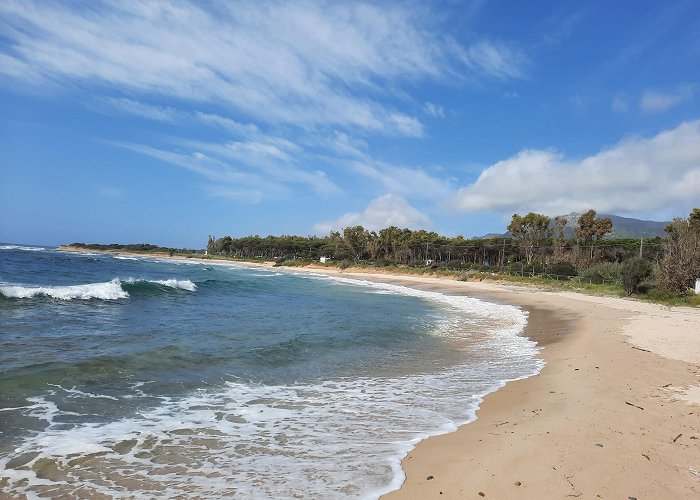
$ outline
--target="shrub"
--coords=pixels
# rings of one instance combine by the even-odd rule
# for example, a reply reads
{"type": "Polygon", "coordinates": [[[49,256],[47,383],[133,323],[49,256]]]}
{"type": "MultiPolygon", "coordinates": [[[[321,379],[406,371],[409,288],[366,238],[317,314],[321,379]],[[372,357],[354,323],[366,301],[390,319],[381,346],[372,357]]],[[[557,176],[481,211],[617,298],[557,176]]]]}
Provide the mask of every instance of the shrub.
{"type": "Polygon", "coordinates": [[[700,277],[700,228],[696,227],[698,223],[691,216],[698,212],[694,211],[690,214],[692,220],[676,219],[666,228],[668,235],[664,244],[664,254],[659,263],[658,282],[661,288],[669,293],[681,294],[693,287],[696,278],[700,277]]]}
{"type": "Polygon", "coordinates": [[[631,295],[637,291],[640,284],[651,275],[652,269],[651,263],[647,260],[641,257],[633,257],[622,263],[621,272],[622,283],[627,295],[631,295]]]}
{"type": "Polygon", "coordinates": [[[595,265],[583,270],[579,273],[580,276],[595,283],[602,283],[607,282],[620,283],[622,280],[622,266],[620,263],[612,262],[604,262],[595,265]]]}
{"type": "Polygon", "coordinates": [[[554,264],[548,269],[549,274],[561,276],[575,276],[578,274],[576,268],[570,262],[566,261],[562,261],[554,264]]]}
{"type": "Polygon", "coordinates": [[[348,268],[352,265],[352,262],[348,260],[344,260],[340,262],[339,267],[342,270],[344,270],[348,268]]]}

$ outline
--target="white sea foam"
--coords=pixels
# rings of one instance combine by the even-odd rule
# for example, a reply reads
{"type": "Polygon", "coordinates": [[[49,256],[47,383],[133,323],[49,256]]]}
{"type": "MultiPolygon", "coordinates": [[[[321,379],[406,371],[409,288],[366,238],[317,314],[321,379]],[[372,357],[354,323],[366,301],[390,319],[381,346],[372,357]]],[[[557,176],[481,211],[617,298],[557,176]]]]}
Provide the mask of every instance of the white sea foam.
{"type": "Polygon", "coordinates": [[[23,299],[44,296],[62,300],[71,300],[75,299],[86,300],[90,299],[113,300],[128,298],[129,294],[121,288],[120,282],[117,279],[109,282],[61,286],[6,285],[0,285],[0,293],[8,298],[14,298],[23,299]]]}
{"type": "MultiPolygon", "coordinates": [[[[68,426],[54,403],[43,398],[31,398],[29,407],[19,410],[50,423],[46,429],[23,440],[10,456],[0,458],[0,466],[12,492],[35,492],[44,485],[50,485],[53,495],[70,494],[78,483],[85,490],[118,497],[135,494],[128,484],[139,484],[139,495],[166,498],[185,496],[212,498],[235,495],[244,498],[375,498],[400,486],[404,478],[399,462],[421,439],[455,430],[460,425],[473,420],[482,397],[509,381],[530,376],[542,369],[543,361],[534,358],[536,344],[519,335],[526,322],[526,314],[517,307],[489,303],[468,297],[444,295],[400,286],[334,278],[339,283],[362,286],[368,291],[416,296],[451,311],[432,333],[458,343],[468,337],[475,354],[468,363],[432,373],[422,373],[408,376],[345,378],[307,384],[263,385],[232,379],[219,389],[200,390],[181,398],[160,397],[161,403],[130,417],[107,423],[91,422],[68,426]],[[39,478],[32,468],[40,459],[52,459],[67,476],[55,481],[39,478]],[[9,460],[27,453],[39,453],[22,468],[7,468],[9,460]],[[94,468],[100,474],[86,473],[84,468],[94,468]],[[78,468],[66,464],[84,461],[78,468]]],[[[142,383],[135,383],[132,390],[141,394],[142,383]]]]}
{"type": "Polygon", "coordinates": [[[148,280],[148,282],[162,285],[167,287],[181,289],[189,291],[196,291],[197,287],[191,280],[185,280],[169,279],[167,280],[148,280]]]}
{"type": "MultiPolygon", "coordinates": [[[[54,404],[37,398],[31,410],[33,416],[51,422],[46,430],[24,441],[12,456],[39,451],[30,466],[42,458],[52,459],[69,473],[66,481],[53,482],[54,487],[74,487],[72,473],[81,474],[81,487],[112,496],[128,495],[129,489],[117,479],[121,475],[142,484],[141,495],[174,498],[182,494],[215,499],[234,489],[244,498],[289,498],[299,495],[311,498],[375,498],[400,486],[403,479],[400,461],[417,442],[432,435],[454,431],[458,425],[473,420],[482,394],[498,388],[483,371],[484,365],[435,374],[389,379],[364,378],[285,386],[265,386],[230,381],[222,390],[198,392],[186,398],[162,398],[163,404],[132,417],[105,424],[89,423],[67,429],[60,421],[54,404]],[[102,473],[94,477],[65,466],[78,456],[102,473]],[[126,452],[116,449],[117,444],[133,440],[133,446],[126,452]],[[470,394],[477,387],[480,394],[470,394]]],[[[8,458],[0,462],[15,491],[28,491],[20,485],[25,479],[31,487],[41,483],[32,470],[7,469],[8,458]]]]}
{"type": "Polygon", "coordinates": [[[168,279],[164,280],[150,280],[129,278],[124,280],[116,279],[106,282],[74,285],[56,286],[26,285],[0,283],[0,294],[8,298],[25,299],[43,296],[61,300],[88,300],[92,299],[109,300],[125,299],[130,297],[129,293],[121,285],[127,283],[132,284],[141,282],[157,284],[166,287],[194,292],[197,288],[196,284],[189,280],[168,279]]]}
{"type": "Polygon", "coordinates": [[[47,384],[60,389],[66,393],[71,397],[85,398],[100,399],[107,399],[111,400],[118,401],[119,399],[113,396],[97,394],[87,392],[78,390],[75,386],[69,389],[62,386],[58,384],[47,384]]]}
{"type": "Polygon", "coordinates": [[[0,245],[0,250],[11,250],[34,251],[43,251],[47,250],[46,248],[42,247],[24,246],[20,245],[0,245]]]}
{"type": "Polygon", "coordinates": [[[144,260],[140,258],[126,256],[118,255],[114,255],[113,258],[119,260],[129,260],[133,261],[144,260]]]}
{"type": "Polygon", "coordinates": [[[499,340],[505,336],[509,338],[509,342],[505,344],[515,355],[524,352],[531,355],[537,352],[536,344],[528,339],[519,335],[527,325],[527,312],[516,306],[487,302],[473,297],[458,295],[449,295],[437,292],[422,290],[399,285],[333,276],[313,275],[310,279],[316,279],[320,278],[341,284],[357,286],[371,293],[404,295],[423,299],[449,309],[454,314],[446,315],[444,324],[454,324],[454,328],[439,328],[432,333],[439,335],[458,338],[463,336],[465,330],[457,327],[465,321],[478,323],[487,328],[489,332],[498,333],[499,340]]]}
{"type": "Polygon", "coordinates": [[[190,291],[196,291],[197,288],[196,284],[189,280],[179,280],[175,279],[159,280],[149,280],[133,278],[130,278],[123,280],[120,282],[132,284],[137,283],[149,283],[161,285],[167,287],[176,289],[180,289],[190,291]]]}

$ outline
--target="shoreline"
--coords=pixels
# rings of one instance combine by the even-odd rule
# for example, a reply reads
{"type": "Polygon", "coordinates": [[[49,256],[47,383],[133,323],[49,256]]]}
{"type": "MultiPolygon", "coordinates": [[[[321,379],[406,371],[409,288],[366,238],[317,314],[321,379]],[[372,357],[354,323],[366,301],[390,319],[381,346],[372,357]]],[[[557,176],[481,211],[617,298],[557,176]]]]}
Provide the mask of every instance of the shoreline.
{"type": "MultiPolygon", "coordinates": [[[[394,499],[491,497],[496,498],[561,498],[571,496],[589,498],[692,498],[700,492],[700,334],[700,310],[686,307],[668,307],[644,302],[488,282],[464,282],[448,279],[337,270],[319,267],[280,269],[289,272],[311,272],[390,283],[450,294],[462,294],[518,306],[530,312],[526,334],[541,346],[540,356],[547,364],[538,375],[511,382],[485,397],[479,407],[476,420],[452,432],[422,440],[400,463],[407,477],[401,488],[381,498],[394,499]]],[[[272,267],[266,264],[108,251],[96,252],[173,260],[185,260],[236,267],[272,267]]]]}
{"type": "Polygon", "coordinates": [[[387,499],[457,498],[489,496],[495,498],[696,498],[700,492],[700,339],[700,310],[683,307],[669,307],[618,298],[592,296],[568,292],[552,292],[511,285],[396,276],[349,273],[343,275],[441,289],[446,293],[460,293],[520,306],[541,315],[530,319],[528,334],[543,347],[539,356],[547,362],[540,374],[508,384],[484,397],[474,422],[461,426],[456,432],[424,439],[401,462],[407,478],[400,489],[381,497],[387,499]]]}
{"type": "Polygon", "coordinates": [[[434,436],[420,442],[401,462],[406,478],[401,488],[385,495],[384,499],[462,498],[487,496],[495,498],[696,498],[700,492],[700,337],[700,310],[686,307],[671,307],[620,298],[591,296],[572,292],[552,292],[526,287],[483,282],[464,282],[447,279],[308,268],[297,272],[313,272],[396,284],[450,294],[462,294],[521,307],[531,312],[525,334],[539,343],[546,366],[536,375],[509,383],[484,397],[477,411],[477,419],[451,433],[434,436]]]}

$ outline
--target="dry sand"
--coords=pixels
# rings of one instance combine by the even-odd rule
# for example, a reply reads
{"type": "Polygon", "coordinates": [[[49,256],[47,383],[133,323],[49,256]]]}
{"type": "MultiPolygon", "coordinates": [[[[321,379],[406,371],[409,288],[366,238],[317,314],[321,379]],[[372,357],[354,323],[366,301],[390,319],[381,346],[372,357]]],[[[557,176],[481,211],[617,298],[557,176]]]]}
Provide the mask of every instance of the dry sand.
{"type": "Polygon", "coordinates": [[[544,346],[540,356],[548,363],[538,376],[510,383],[485,398],[474,422],[461,427],[458,431],[421,442],[402,462],[407,478],[401,489],[388,495],[385,499],[544,498],[700,498],[700,309],[676,308],[627,300],[480,282],[456,282],[451,280],[345,273],[363,278],[484,297],[517,305],[531,311],[527,334],[544,346]]]}
{"type": "Polygon", "coordinates": [[[387,499],[544,498],[610,498],[633,499],[700,498],[700,308],[675,308],[621,299],[482,282],[458,282],[453,280],[310,268],[305,270],[394,283],[457,294],[465,294],[521,306],[531,314],[526,334],[544,346],[541,355],[547,364],[539,375],[511,383],[486,397],[477,413],[477,420],[452,433],[424,440],[401,462],[407,478],[401,489],[383,497],[387,499]]]}

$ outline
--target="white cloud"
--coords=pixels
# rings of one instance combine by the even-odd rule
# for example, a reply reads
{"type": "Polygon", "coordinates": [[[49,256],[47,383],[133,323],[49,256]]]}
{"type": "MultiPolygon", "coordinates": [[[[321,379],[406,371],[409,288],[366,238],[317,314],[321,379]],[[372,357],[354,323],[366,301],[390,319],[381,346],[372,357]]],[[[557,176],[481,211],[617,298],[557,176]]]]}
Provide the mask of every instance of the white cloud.
{"type": "Polygon", "coordinates": [[[430,102],[426,102],[423,109],[426,114],[435,118],[445,118],[445,109],[441,106],[430,102]]]}
{"type": "Polygon", "coordinates": [[[277,197],[285,195],[288,191],[283,184],[274,179],[253,173],[243,171],[221,160],[198,151],[194,151],[190,153],[164,150],[145,145],[122,143],[112,143],[116,146],[183,168],[200,176],[204,179],[203,189],[212,196],[229,198],[248,203],[257,203],[267,196],[273,196],[277,197]]]}
{"type": "Polygon", "coordinates": [[[452,187],[448,181],[431,175],[422,169],[402,166],[374,160],[366,157],[362,160],[352,161],[348,164],[355,172],[382,184],[386,190],[403,195],[432,199],[444,198],[452,192],[452,187]]]}
{"type": "Polygon", "coordinates": [[[106,106],[108,111],[131,115],[152,120],[172,123],[183,117],[183,113],[174,108],[165,106],[158,106],[126,98],[118,98],[107,97],[100,99],[99,104],[106,106]]]}
{"type": "Polygon", "coordinates": [[[338,194],[342,191],[327,175],[324,171],[319,169],[313,170],[306,169],[298,165],[298,156],[304,156],[304,153],[299,146],[283,138],[267,137],[260,137],[259,140],[239,141],[232,141],[223,144],[217,143],[187,142],[183,144],[194,149],[205,151],[218,159],[223,163],[231,163],[259,172],[266,179],[283,184],[295,183],[309,186],[318,194],[326,196],[338,194]]]}
{"type": "Polygon", "coordinates": [[[244,124],[229,118],[227,118],[217,114],[205,113],[197,111],[194,115],[196,119],[203,123],[213,125],[226,130],[245,136],[253,135],[259,133],[258,127],[253,124],[244,124]]]}
{"type": "Polygon", "coordinates": [[[410,205],[403,197],[393,194],[386,194],[371,201],[363,212],[350,212],[343,215],[334,221],[322,222],[314,225],[314,230],[318,233],[327,233],[332,230],[341,230],[346,227],[360,225],[367,229],[375,231],[391,226],[396,226],[401,228],[422,229],[431,226],[430,219],[410,205]]]}
{"type": "Polygon", "coordinates": [[[700,199],[700,120],[684,123],[672,130],[664,131],[651,138],[637,138],[624,140],[613,147],[583,159],[568,159],[555,151],[525,150],[510,158],[500,161],[485,169],[474,183],[460,189],[450,205],[454,209],[465,212],[493,211],[500,212],[526,212],[532,210],[552,215],[593,208],[602,212],[651,214],[674,208],[683,209],[700,199]]]}
{"type": "Polygon", "coordinates": [[[253,124],[244,124],[218,114],[206,113],[198,111],[190,112],[181,110],[168,106],[160,106],[128,98],[103,97],[97,100],[96,110],[101,112],[125,114],[162,122],[184,124],[195,122],[216,127],[243,136],[251,136],[259,133],[258,127],[253,124]]]}
{"type": "Polygon", "coordinates": [[[666,93],[647,90],[642,96],[640,103],[640,107],[642,111],[650,113],[662,112],[672,107],[692,99],[694,95],[694,89],[690,86],[684,86],[673,92],[666,93]]]}
{"type": "Polygon", "coordinates": [[[480,41],[463,50],[460,51],[462,60],[467,66],[480,73],[484,73],[502,79],[519,78],[523,77],[528,60],[524,54],[518,50],[508,47],[505,45],[487,41],[480,41]]]}
{"type": "MultiPolygon", "coordinates": [[[[408,82],[457,76],[511,78],[521,76],[524,57],[516,51],[493,42],[479,42],[464,48],[439,30],[429,30],[436,17],[416,4],[384,6],[353,2],[277,2],[273,1],[226,3],[202,3],[155,1],[106,3],[93,1],[87,9],[70,3],[18,1],[8,0],[0,3],[5,43],[0,50],[0,72],[33,85],[83,86],[89,84],[134,95],[167,97],[222,106],[262,122],[306,127],[325,126],[353,127],[370,132],[416,137],[423,134],[423,126],[416,117],[381,103],[381,95],[408,82]]],[[[171,111],[162,108],[163,120],[171,111]]],[[[135,109],[135,113],[149,113],[147,109],[135,109]]]]}

